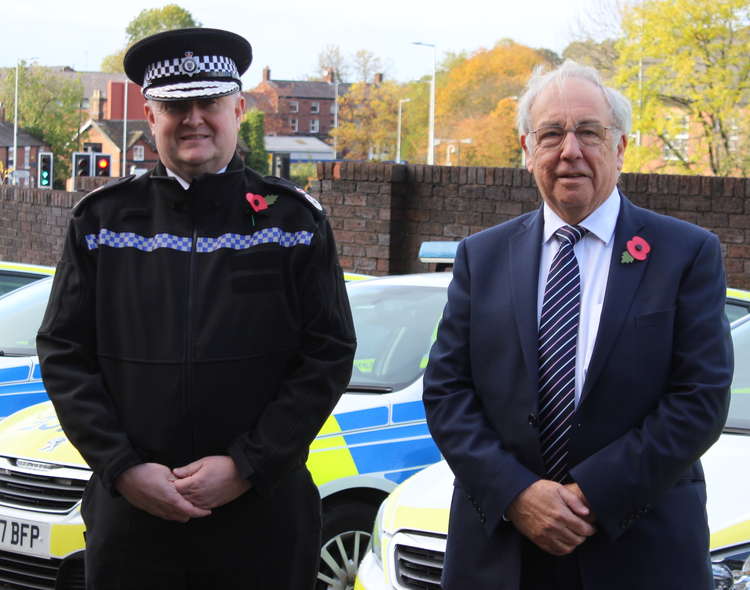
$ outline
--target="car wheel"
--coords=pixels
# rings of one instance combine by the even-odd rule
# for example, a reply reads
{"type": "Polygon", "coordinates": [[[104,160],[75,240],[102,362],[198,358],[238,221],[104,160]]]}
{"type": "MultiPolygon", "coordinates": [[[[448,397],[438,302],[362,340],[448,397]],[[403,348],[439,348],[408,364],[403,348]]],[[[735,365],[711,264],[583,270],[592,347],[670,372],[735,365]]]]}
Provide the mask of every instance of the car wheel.
{"type": "Polygon", "coordinates": [[[321,557],[317,581],[316,590],[352,590],[360,561],[364,556],[369,543],[373,524],[377,511],[377,507],[365,502],[357,501],[348,501],[333,505],[323,512],[322,529],[321,557]]]}

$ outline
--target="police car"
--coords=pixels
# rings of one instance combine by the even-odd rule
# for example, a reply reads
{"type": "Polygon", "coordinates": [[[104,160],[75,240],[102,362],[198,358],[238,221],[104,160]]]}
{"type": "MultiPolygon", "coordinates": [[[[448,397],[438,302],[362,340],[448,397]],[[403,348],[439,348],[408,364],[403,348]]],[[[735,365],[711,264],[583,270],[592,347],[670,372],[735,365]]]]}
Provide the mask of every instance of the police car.
{"type": "Polygon", "coordinates": [[[53,274],[55,269],[53,267],[34,265],[4,261],[0,261],[0,296],[4,294],[29,283],[53,274]]]}
{"type": "MultiPolygon", "coordinates": [[[[442,461],[417,474],[398,487],[380,507],[374,526],[371,545],[360,566],[355,590],[398,590],[413,589],[438,590],[443,566],[454,477],[446,462],[442,461]]],[[[732,323],[735,360],[735,372],[731,389],[732,395],[729,416],[723,433],[715,444],[702,457],[707,486],[711,557],[714,565],[714,582],[716,590],[750,590],[750,501],[748,497],[750,474],[746,466],[750,451],[750,317],[746,316],[732,323]]]]}
{"type": "MultiPolygon", "coordinates": [[[[421,401],[421,379],[447,296],[450,272],[380,278],[345,275],[358,341],[351,384],[311,446],[308,466],[319,488],[323,504],[323,540],[317,589],[344,590],[352,588],[359,562],[367,547],[377,506],[400,482],[441,457],[429,434],[421,401]]],[[[43,315],[52,281],[45,279],[0,298],[0,363],[0,418],[35,403],[0,422],[0,587],[70,590],[83,587],[83,525],[79,512],[81,496],[91,471],[63,434],[43,386],[34,347],[35,335],[43,315]],[[10,533],[3,537],[3,525],[10,533]]],[[[453,262],[456,242],[422,247],[421,260],[443,267],[453,262]]],[[[750,306],[750,293],[740,292],[746,299],[736,299],[750,306]]]]}
{"type": "MultiPolygon", "coordinates": [[[[421,379],[446,299],[449,272],[348,281],[347,285],[358,342],[351,383],[311,446],[308,466],[319,489],[323,507],[323,538],[318,589],[352,589],[357,565],[367,545],[377,507],[390,491],[415,472],[441,459],[429,434],[421,401],[421,379]]],[[[52,280],[46,279],[17,290],[0,299],[0,395],[0,416],[7,416],[0,424],[0,587],[69,590],[83,588],[84,527],[80,514],[80,500],[91,472],[64,435],[43,387],[34,347],[35,334],[41,322],[52,280]]]]}

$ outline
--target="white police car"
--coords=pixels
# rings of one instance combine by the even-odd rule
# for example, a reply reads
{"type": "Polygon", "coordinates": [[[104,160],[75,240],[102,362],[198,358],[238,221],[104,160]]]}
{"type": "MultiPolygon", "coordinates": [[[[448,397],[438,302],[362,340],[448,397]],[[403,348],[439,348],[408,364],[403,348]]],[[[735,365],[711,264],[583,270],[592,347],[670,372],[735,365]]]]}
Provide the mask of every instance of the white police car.
{"type": "MultiPolygon", "coordinates": [[[[380,507],[374,526],[371,545],[360,567],[355,589],[374,590],[439,589],[448,528],[449,510],[453,489],[453,474],[444,460],[417,474],[398,487],[380,507]]],[[[745,316],[732,323],[732,336],[734,345],[735,367],[729,416],[723,434],[702,458],[707,484],[711,558],[714,563],[714,581],[716,590],[750,590],[750,471],[746,467],[750,452],[750,317],[745,316]]]]}

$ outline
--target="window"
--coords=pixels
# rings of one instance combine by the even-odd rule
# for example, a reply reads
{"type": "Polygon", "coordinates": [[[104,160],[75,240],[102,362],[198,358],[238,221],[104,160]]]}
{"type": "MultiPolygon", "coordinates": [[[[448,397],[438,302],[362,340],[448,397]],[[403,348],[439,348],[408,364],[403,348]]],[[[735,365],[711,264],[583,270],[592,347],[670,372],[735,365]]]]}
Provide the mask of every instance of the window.
{"type": "Polygon", "coordinates": [[[12,147],[8,147],[7,156],[7,168],[14,168],[15,166],[14,147],[10,146],[12,147]]]}
{"type": "Polygon", "coordinates": [[[331,114],[335,114],[337,110],[337,106],[336,102],[332,102],[330,106],[330,110],[331,114]]]}
{"type": "Polygon", "coordinates": [[[23,168],[25,169],[29,169],[30,167],[30,157],[31,147],[29,146],[25,146],[24,149],[24,164],[23,168]]]}
{"type": "Polygon", "coordinates": [[[293,113],[295,113],[299,112],[299,103],[296,101],[290,101],[289,104],[289,111],[293,113]]]}
{"type": "Polygon", "coordinates": [[[291,129],[294,133],[298,131],[298,120],[294,118],[290,118],[289,121],[289,125],[291,129]]]}
{"type": "Polygon", "coordinates": [[[316,113],[314,114],[320,113],[320,103],[318,102],[313,102],[311,103],[310,112],[312,113],[316,113]]]}
{"type": "Polygon", "coordinates": [[[313,133],[318,133],[319,131],[319,120],[317,119],[314,119],[310,120],[310,132],[313,133]]]}
{"type": "Polygon", "coordinates": [[[133,161],[143,161],[145,156],[145,151],[144,146],[140,145],[134,145],[132,151],[133,161]]]}

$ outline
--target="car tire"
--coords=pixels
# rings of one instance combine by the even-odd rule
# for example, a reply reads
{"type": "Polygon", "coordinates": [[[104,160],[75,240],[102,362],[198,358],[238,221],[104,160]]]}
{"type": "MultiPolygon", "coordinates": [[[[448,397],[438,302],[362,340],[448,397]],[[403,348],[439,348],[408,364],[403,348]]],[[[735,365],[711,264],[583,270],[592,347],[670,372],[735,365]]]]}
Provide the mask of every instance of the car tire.
{"type": "Polygon", "coordinates": [[[332,505],[324,509],[322,523],[321,559],[315,590],[352,590],[359,563],[364,556],[370,540],[373,523],[377,512],[377,506],[363,501],[350,500],[332,505]]]}

